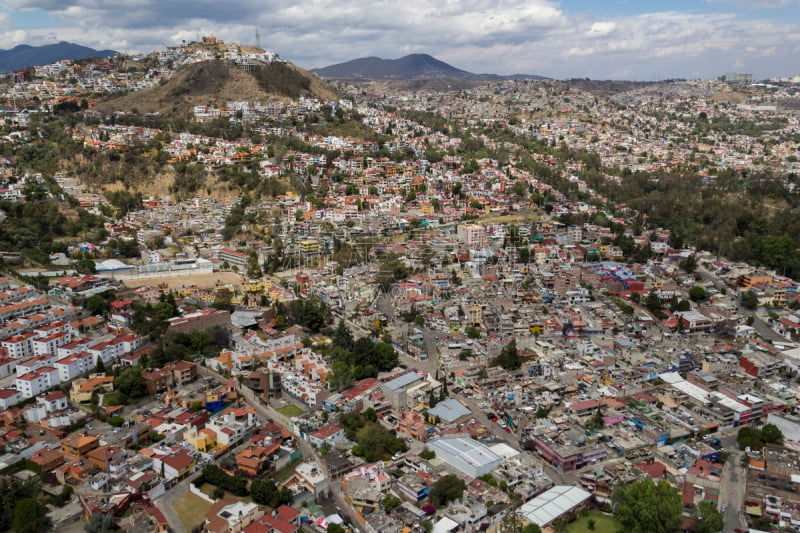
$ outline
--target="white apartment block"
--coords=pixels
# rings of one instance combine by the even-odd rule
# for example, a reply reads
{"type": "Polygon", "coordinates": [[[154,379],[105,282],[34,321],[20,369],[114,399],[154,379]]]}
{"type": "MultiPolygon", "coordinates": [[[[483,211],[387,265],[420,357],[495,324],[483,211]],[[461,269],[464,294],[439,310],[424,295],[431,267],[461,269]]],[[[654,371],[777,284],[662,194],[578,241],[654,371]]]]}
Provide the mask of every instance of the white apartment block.
{"type": "Polygon", "coordinates": [[[16,379],[15,384],[18,391],[22,394],[23,398],[31,398],[52,387],[60,383],[58,372],[54,367],[44,367],[24,375],[16,379]]]}
{"type": "Polygon", "coordinates": [[[58,359],[84,352],[97,343],[97,339],[85,338],[81,338],[72,341],[57,348],[57,355],[58,359]]]}
{"type": "Polygon", "coordinates": [[[6,410],[12,407],[18,403],[22,401],[23,397],[21,392],[13,389],[0,389],[0,409],[6,410]]]}
{"type": "Polygon", "coordinates": [[[56,355],[58,347],[68,344],[72,339],[71,333],[61,331],[53,333],[45,337],[34,339],[32,344],[34,355],[42,355],[49,354],[56,355]]]}
{"type": "Polygon", "coordinates": [[[60,382],[67,382],[91,371],[96,368],[95,357],[86,351],[81,353],[67,356],[56,361],[53,366],[58,370],[60,382]]]}
{"type": "Polygon", "coordinates": [[[31,332],[27,332],[6,339],[1,342],[2,347],[6,349],[9,357],[16,359],[27,357],[33,354],[33,350],[32,341],[35,335],[31,332]]]}
{"type": "Polygon", "coordinates": [[[44,367],[51,366],[53,365],[56,359],[54,355],[41,355],[43,356],[32,357],[17,364],[16,371],[16,375],[19,377],[29,373],[34,372],[44,367]]]}

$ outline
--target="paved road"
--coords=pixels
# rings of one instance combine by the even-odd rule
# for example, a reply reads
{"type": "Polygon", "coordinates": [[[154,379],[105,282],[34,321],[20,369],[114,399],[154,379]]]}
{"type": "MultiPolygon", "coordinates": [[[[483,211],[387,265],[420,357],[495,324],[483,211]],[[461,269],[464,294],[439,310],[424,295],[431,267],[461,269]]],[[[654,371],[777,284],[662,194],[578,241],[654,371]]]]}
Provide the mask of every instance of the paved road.
{"type": "Polygon", "coordinates": [[[738,528],[745,529],[746,523],[743,511],[747,471],[739,464],[743,453],[738,449],[735,431],[730,433],[721,439],[723,445],[729,452],[729,457],[724,466],[723,473],[723,479],[719,497],[720,507],[725,504],[726,508],[724,515],[725,531],[733,531],[738,528]]]}
{"type": "MultiPolygon", "coordinates": [[[[155,505],[164,515],[168,522],[171,533],[187,533],[187,532],[180,518],[174,508],[174,503],[189,490],[189,484],[197,477],[193,475],[186,478],[170,489],[163,495],[155,500],[155,505]]],[[[197,518],[202,521],[202,516],[197,518]]]]}
{"type": "MultiPolygon", "coordinates": [[[[780,335],[776,332],[752,310],[749,310],[739,305],[739,310],[743,316],[752,317],[753,321],[752,327],[754,327],[757,333],[764,339],[771,342],[788,342],[786,338],[780,335]]],[[[717,289],[727,288],[724,281],[714,274],[704,269],[698,269],[697,272],[704,280],[712,282],[717,289]]]]}

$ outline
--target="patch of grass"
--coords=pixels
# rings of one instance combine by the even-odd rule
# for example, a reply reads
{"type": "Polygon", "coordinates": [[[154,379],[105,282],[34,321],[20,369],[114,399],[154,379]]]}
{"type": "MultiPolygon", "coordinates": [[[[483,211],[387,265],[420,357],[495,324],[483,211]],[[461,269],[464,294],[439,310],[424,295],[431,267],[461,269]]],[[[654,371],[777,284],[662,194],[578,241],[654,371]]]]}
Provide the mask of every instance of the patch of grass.
{"type": "Polygon", "coordinates": [[[290,404],[277,410],[283,415],[289,417],[302,415],[303,411],[298,407],[290,404]]]}
{"type": "Polygon", "coordinates": [[[612,516],[595,511],[591,511],[587,516],[582,516],[567,526],[567,533],[618,533],[623,529],[620,523],[612,516]],[[588,523],[589,519],[593,519],[595,523],[595,527],[593,531],[589,529],[588,523]]]}
{"type": "Polygon", "coordinates": [[[192,531],[194,527],[203,522],[205,513],[209,510],[211,504],[204,500],[200,497],[190,492],[187,492],[174,502],[173,506],[181,521],[187,531],[192,531]]]}
{"type": "MultiPolygon", "coordinates": [[[[208,496],[213,498],[213,493],[216,486],[206,482],[199,487],[200,491],[208,496]]],[[[224,498],[233,498],[239,501],[250,503],[252,502],[252,498],[248,495],[249,496],[237,496],[229,492],[225,491],[224,498]]]]}
{"type": "Polygon", "coordinates": [[[278,471],[272,476],[275,480],[279,484],[284,482],[288,480],[294,473],[296,466],[302,462],[302,458],[293,460],[290,464],[281,470],[278,471]]]}

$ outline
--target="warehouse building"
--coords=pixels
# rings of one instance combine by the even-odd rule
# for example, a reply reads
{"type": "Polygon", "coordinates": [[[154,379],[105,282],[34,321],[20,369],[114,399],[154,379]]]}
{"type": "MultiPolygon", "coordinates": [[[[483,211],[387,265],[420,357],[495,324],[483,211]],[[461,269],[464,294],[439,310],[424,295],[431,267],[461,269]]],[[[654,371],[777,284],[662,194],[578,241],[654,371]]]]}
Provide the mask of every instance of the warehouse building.
{"type": "Polygon", "coordinates": [[[519,512],[527,521],[535,524],[542,528],[549,525],[562,516],[566,516],[583,508],[592,496],[589,492],[574,486],[557,485],[534,498],[520,507],[519,512]]]}
{"type": "Polygon", "coordinates": [[[488,447],[470,438],[459,437],[438,439],[427,443],[427,448],[435,452],[437,458],[450,465],[471,478],[476,478],[491,472],[504,461],[503,457],[499,456],[488,447]]]}

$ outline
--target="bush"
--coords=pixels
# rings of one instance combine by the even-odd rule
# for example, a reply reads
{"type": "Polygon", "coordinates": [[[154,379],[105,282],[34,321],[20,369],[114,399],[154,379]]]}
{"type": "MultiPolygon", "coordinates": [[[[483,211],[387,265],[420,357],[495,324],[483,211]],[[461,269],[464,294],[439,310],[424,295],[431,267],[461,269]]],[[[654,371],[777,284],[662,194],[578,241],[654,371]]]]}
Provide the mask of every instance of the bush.
{"type": "Polygon", "coordinates": [[[392,494],[390,493],[383,498],[382,503],[383,508],[386,513],[390,513],[397,507],[402,503],[400,499],[392,494]]]}
{"type": "Polygon", "coordinates": [[[112,407],[126,405],[128,404],[128,399],[126,395],[121,392],[110,392],[103,395],[103,402],[105,406],[112,407]]]}
{"type": "Polygon", "coordinates": [[[203,479],[207,482],[215,486],[236,496],[245,496],[248,494],[247,485],[247,479],[241,476],[233,475],[228,474],[215,464],[209,464],[204,467],[202,473],[203,479]]]}

